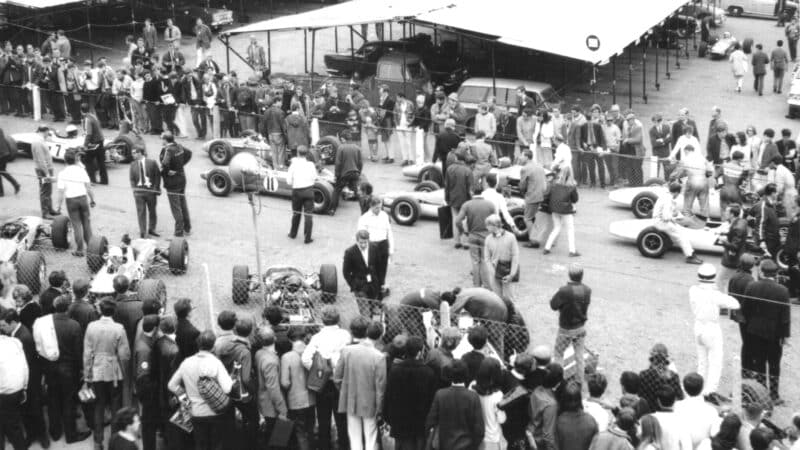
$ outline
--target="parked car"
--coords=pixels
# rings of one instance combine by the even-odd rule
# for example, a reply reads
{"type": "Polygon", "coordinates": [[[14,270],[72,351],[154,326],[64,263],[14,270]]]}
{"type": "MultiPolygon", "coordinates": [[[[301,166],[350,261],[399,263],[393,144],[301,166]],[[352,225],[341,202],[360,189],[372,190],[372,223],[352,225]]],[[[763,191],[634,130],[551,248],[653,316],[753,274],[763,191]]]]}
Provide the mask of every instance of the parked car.
{"type": "Polygon", "coordinates": [[[777,18],[781,13],[790,18],[795,15],[798,9],[798,2],[790,0],[785,0],[783,9],[779,11],[780,0],[720,0],[720,7],[733,16],[741,16],[745,15],[750,16],[770,18],[777,18]]]}
{"type": "MultiPolygon", "coordinates": [[[[63,133],[60,133],[52,127],[48,130],[49,137],[44,141],[54,161],[63,161],[66,151],[70,149],[77,149],[84,152],[84,136],[79,134],[77,128],[73,125],[67,127],[63,133]]],[[[106,161],[110,163],[123,162],[130,162],[132,158],[131,152],[132,148],[127,142],[123,142],[115,138],[106,138],[104,142],[104,146],[106,153],[106,161]]],[[[31,145],[34,141],[41,140],[40,134],[36,132],[31,132],[27,133],[17,133],[10,136],[16,143],[17,152],[32,157],[31,149],[31,145]]]]}
{"type": "Polygon", "coordinates": [[[263,159],[268,159],[270,156],[270,146],[261,135],[251,130],[245,130],[238,138],[219,138],[208,141],[203,144],[203,150],[208,153],[210,160],[216,165],[225,165],[229,163],[232,157],[240,152],[249,152],[263,159]]]}
{"type": "Polygon", "coordinates": [[[677,13],[695,18],[698,22],[701,21],[707,17],[711,17],[710,26],[713,28],[723,25],[725,20],[725,9],[711,4],[706,0],[694,0],[690,3],[688,3],[680,8],[677,13]]]}
{"type": "Polygon", "coordinates": [[[725,32],[722,37],[712,37],[708,45],[710,46],[710,59],[715,60],[728,59],[738,41],[735,37],[731,36],[730,32],[725,32]]]}
{"type": "Polygon", "coordinates": [[[47,283],[47,273],[45,259],[43,253],[35,248],[45,239],[49,237],[53,247],[63,250],[69,248],[69,219],[65,216],[56,216],[49,225],[41,217],[33,216],[24,216],[9,220],[0,225],[0,263],[11,263],[15,266],[18,282],[27,286],[33,294],[38,294],[47,283]]]}
{"type": "Polygon", "coordinates": [[[518,99],[516,91],[517,87],[524,86],[527,94],[533,99],[536,106],[550,109],[561,106],[562,100],[550,84],[542,82],[503,78],[496,78],[493,83],[492,78],[482,77],[473,77],[464,81],[459,88],[458,93],[459,102],[466,109],[468,116],[466,124],[469,129],[474,128],[474,117],[477,113],[479,104],[486,101],[490,96],[495,96],[498,106],[517,116],[521,113],[518,109],[518,99]]]}
{"type": "MultiPolygon", "coordinates": [[[[638,249],[642,256],[653,258],[659,258],[672,248],[681,249],[667,235],[654,227],[654,219],[630,219],[610,223],[609,231],[611,235],[620,240],[636,243],[638,249]]],[[[706,253],[721,254],[724,249],[718,242],[721,230],[716,228],[692,228],[684,227],[683,232],[695,251],[706,253]]]]}
{"type": "Polygon", "coordinates": [[[790,83],[790,87],[787,98],[788,108],[788,118],[794,118],[800,115],[800,64],[796,64],[793,70],[790,83]]]}

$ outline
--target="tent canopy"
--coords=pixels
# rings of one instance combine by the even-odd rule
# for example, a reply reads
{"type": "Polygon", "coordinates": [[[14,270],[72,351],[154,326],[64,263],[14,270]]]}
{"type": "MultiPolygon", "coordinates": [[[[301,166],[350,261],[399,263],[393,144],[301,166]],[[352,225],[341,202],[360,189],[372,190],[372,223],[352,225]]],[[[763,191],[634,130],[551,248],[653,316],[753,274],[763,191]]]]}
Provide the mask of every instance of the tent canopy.
{"type": "Polygon", "coordinates": [[[0,4],[8,4],[24,8],[39,9],[51,8],[74,3],[81,3],[85,0],[0,0],[0,4]]]}
{"type": "Polygon", "coordinates": [[[490,40],[597,64],[606,63],[614,55],[619,53],[688,1],[686,0],[617,0],[610,2],[594,0],[569,0],[568,8],[560,2],[542,0],[523,2],[516,0],[492,0],[489,4],[484,0],[354,0],[316,10],[255,23],[228,31],[229,34],[298,29],[315,29],[400,20],[445,27],[462,32],[476,34],[490,40]],[[622,20],[619,11],[627,11],[622,20]]]}

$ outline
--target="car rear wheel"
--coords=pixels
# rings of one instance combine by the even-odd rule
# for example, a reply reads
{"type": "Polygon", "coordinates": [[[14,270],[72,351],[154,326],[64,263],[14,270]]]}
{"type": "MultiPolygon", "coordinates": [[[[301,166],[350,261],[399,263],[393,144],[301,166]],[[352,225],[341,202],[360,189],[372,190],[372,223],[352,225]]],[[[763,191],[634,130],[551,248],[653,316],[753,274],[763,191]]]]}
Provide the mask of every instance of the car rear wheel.
{"type": "Polygon", "coordinates": [[[402,196],[394,200],[392,204],[390,212],[392,217],[398,225],[411,226],[419,219],[420,207],[418,201],[412,197],[406,196],[402,196]]]}
{"type": "Polygon", "coordinates": [[[6,135],[6,139],[8,144],[11,151],[11,153],[9,156],[7,161],[10,162],[15,160],[17,155],[19,151],[17,144],[14,138],[13,139],[10,135],[6,135]]]}
{"type": "Polygon", "coordinates": [[[440,168],[436,166],[430,166],[421,170],[418,177],[418,182],[429,181],[436,183],[439,187],[443,185],[443,178],[442,173],[440,168]]]}
{"type": "Polygon", "coordinates": [[[332,164],[335,160],[339,145],[339,140],[334,136],[324,136],[317,141],[316,146],[318,150],[322,160],[321,162],[325,164],[332,164]]]}
{"type": "Polygon", "coordinates": [[[111,145],[116,147],[118,149],[116,151],[119,158],[119,162],[124,163],[130,163],[133,159],[132,151],[134,147],[134,142],[129,136],[125,135],[119,135],[112,141],[111,145]]]}
{"type": "Polygon", "coordinates": [[[222,140],[218,140],[210,143],[208,150],[209,157],[214,165],[224,165],[228,164],[233,156],[233,147],[227,142],[222,140]]]}
{"type": "Polygon", "coordinates": [[[332,201],[334,193],[334,189],[332,185],[326,182],[317,181],[314,185],[312,190],[314,199],[314,207],[313,212],[317,214],[323,214],[329,211],[332,201]]]}
{"type": "Polygon", "coordinates": [[[30,289],[31,293],[35,295],[39,294],[47,279],[45,258],[42,253],[38,251],[24,251],[19,253],[16,264],[17,281],[25,285],[30,289]]]}
{"type": "Polygon", "coordinates": [[[71,224],[67,216],[60,215],[55,217],[51,225],[51,239],[53,246],[57,249],[65,250],[69,248],[69,235],[71,224]]]}
{"type": "Polygon", "coordinates": [[[648,192],[644,192],[636,195],[632,201],[631,206],[634,216],[639,219],[650,218],[652,217],[654,207],[657,199],[655,194],[648,192]]]}
{"type": "Polygon", "coordinates": [[[149,279],[143,279],[138,284],[138,294],[139,300],[143,303],[157,302],[160,306],[161,309],[165,308],[167,303],[167,293],[165,284],[163,280],[149,279]]]}
{"type": "Polygon", "coordinates": [[[91,273],[96,273],[103,267],[105,260],[105,256],[108,251],[108,241],[104,236],[94,235],[88,243],[86,252],[87,264],[91,273]]]}
{"type": "Polygon", "coordinates": [[[334,303],[336,301],[336,297],[338,293],[338,279],[336,266],[332,264],[321,264],[319,275],[320,283],[320,288],[322,292],[322,299],[323,303],[330,304],[334,303]]]}
{"type": "Polygon", "coordinates": [[[514,207],[509,209],[509,213],[511,216],[518,231],[515,236],[518,241],[527,241],[529,238],[527,225],[525,221],[524,207],[514,207]]]}
{"type": "Polygon", "coordinates": [[[787,253],[783,247],[777,253],[775,258],[779,268],[782,270],[788,270],[791,263],[788,252],[787,253]]]}
{"type": "Polygon", "coordinates": [[[646,257],[653,258],[661,258],[671,246],[671,242],[669,237],[654,227],[648,227],[641,231],[637,237],[636,244],[641,254],[646,257]]]}
{"type": "Polygon", "coordinates": [[[237,265],[233,267],[232,274],[232,299],[235,304],[244,304],[249,301],[250,287],[250,280],[249,267],[244,265],[237,265]]]}
{"type": "Polygon", "coordinates": [[[436,183],[432,181],[422,181],[415,186],[414,189],[415,192],[432,192],[440,189],[440,186],[436,183]]]}
{"type": "Polygon", "coordinates": [[[223,197],[228,196],[233,187],[233,181],[229,173],[222,169],[216,168],[218,169],[212,169],[208,174],[206,180],[208,189],[213,196],[223,197]]]}
{"type": "Polygon", "coordinates": [[[170,270],[174,274],[181,274],[185,273],[188,266],[189,250],[188,243],[185,238],[175,238],[171,240],[169,247],[168,260],[170,270]]]}

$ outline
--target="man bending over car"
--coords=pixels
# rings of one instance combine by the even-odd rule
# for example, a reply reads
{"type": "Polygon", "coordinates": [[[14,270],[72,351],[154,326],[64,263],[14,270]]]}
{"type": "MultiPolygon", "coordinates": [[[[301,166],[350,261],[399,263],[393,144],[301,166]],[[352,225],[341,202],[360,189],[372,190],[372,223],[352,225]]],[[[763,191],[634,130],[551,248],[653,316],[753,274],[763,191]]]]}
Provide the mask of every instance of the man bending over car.
{"type": "Polygon", "coordinates": [[[672,182],[669,186],[669,190],[668,194],[662,194],[656,202],[653,211],[654,227],[669,236],[671,240],[680,246],[686,258],[686,262],[690,264],[702,264],[702,260],[696,257],[693,249],[685,232],[685,228],[676,222],[683,217],[676,207],[676,198],[681,194],[681,185],[677,182],[672,182]]]}

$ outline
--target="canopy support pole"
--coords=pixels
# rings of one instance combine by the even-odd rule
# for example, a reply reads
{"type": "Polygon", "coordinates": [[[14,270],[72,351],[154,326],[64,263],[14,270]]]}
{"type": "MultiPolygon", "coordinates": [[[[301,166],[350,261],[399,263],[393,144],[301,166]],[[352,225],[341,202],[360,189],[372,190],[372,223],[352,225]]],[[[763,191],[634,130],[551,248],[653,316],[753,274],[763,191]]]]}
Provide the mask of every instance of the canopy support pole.
{"type": "Polygon", "coordinates": [[[267,47],[268,45],[267,52],[267,57],[268,67],[271,73],[271,32],[267,30],[267,47]]]}
{"type": "Polygon", "coordinates": [[[94,57],[93,50],[94,46],[92,36],[91,24],[90,19],[90,2],[87,0],[86,3],[86,7],[85,12],[87,24],[89,46],[90,56],[91,61],[94,63],[94,57]]]}
{"type": "Polygon", "coordinates": [[[131,0],[130,4],[131,22],[132,30],[132,34],[136,35],[136,31],[135,14],[134,2],[135,1],[131,0]]]}
{"type": "Polygon", "coordinates": [[[642,91],[643,101],[646,105],[648,103],[648,99],[646,87],[646,76],[647,72],[646,65],[646,55],[647,41],[646,39],[642,41],[642,91]]]}
{"type": "Polygon", "coordinates": [[[617,57],[615,54],[612,58],[612,104],[617,104],[616,91],[616,63],[617,57]]]}
{"type": "Polygon", "coordinates": [[[225,35],[226,58],[226,72],[230,73],[230,52],[229,35],[225,35]]]}
{"type": "Polygon", "coordinates": [[[633,84],[632,79],[633,71],[632,58],[633,48],[633,44],[628,46],[628,108],[632,109],[633,84]]]}
{"type": "MultiPolygon", "coordinates": [[[[688,60],[690,56],[689,47],[689,43],[688,45],[689,38],[688,33],[685,38],[685,46],[684,44],[685,56],[687,60],[688,60]]],[[[697,34],[696,33],[692,33],[693,37],[697,34]]],[[[695,44],[695,50],[696,48],[696,42],[695,44]]]]}
{"type": "MultiPolygon", "coordinates": [[[[407,62],[406,58],[408,53],[404,51],[402,54],[403,54],[403,63],[402,74],[403,84],[402,91],[405,96],[406,88],[406,74],[407,62]]],[[[406,34],[406,30],[405,23],[403,23],[403,37],[405,40],[406,34]]]]}
{"type": "Polygon", "coordinates": [[[667,47],[665,53],[666,60],[665,63],[665,73],[667,80],[671,79],[671,74],[669,69],[670,65],[669,60],[670,51],[669,44],[669,38],[667,38],[667,47]]]}
{"type": "Polygon", "coordinates": [[[678,31],[678,25],[676,20],[675,29],[675,57],[676,69],[680,69],[680,39],[677,33],[678,31]]]}
{"type": "Polygon", "coordinates": [[[316,28],[312,32],[312,37],[311,58],[311,62],[310,85],[310,93],[313,93],[314,89],[314,74],[315,46],[316,28]]]}
{"type": "Polygon", "coordinates": [[[492,95],[496,97],[496,74],[495,51],[495,44],[496,43],[492,42],[491,47],[491,52],[492,74],[492,95]]]}
{"type": "Polygon", "coordinates": [[[389,24],[389,39],[390,41],[393,40],[393,21],[390,21],[389,24]]]}
{"type": "Polygon", "coordinates": [[[655,41],[655,50],[656,54],[655,61],[655,87],[658,92],[660,90],[659,75],[659,59],[660,55],[659,48],[660,44],[658,38],[656,38],[655,41]]]}
{"type": "Polygon", "coordinates": [[[592,67],[592,77],[590,81],[590,90],[592,94],[593,99],[593,103],[596,104],[597,102],[596,78],[597,72],[597,66],[595,63],[592,67]]]}
{"type": "Polygon", "coordinates": [[[304,72],[308,74],[308,30],[304,28],[304,72]]]}
{"type": "Polygon", "coordinates": [[[355,53],[354,46],[354,31],[352,26],[349,26],[350,32],[350,40],[351,60],[355,62],[355,58],[354,51],[355,53]]]}
{"type": "Polygon", "coordinates": [[[338,36],[338,27],[334,27],[335,31],[335,36],[334,34],[335,40],[335,52],[339,53],[338,36]]]}
{"type": "Polygon", "coordinates": [[[233,48],[229,44],[229,35],[224,35],[218,35],[217,39],[225,45],[226,49],[226,65],[229,72],[230,68],[230,53],[232,53],[242,61],[249,67],[255,69],[246,58],[239,53],[233,48]],[[226,38],[223,40],[223,36],[226,38]]]}

